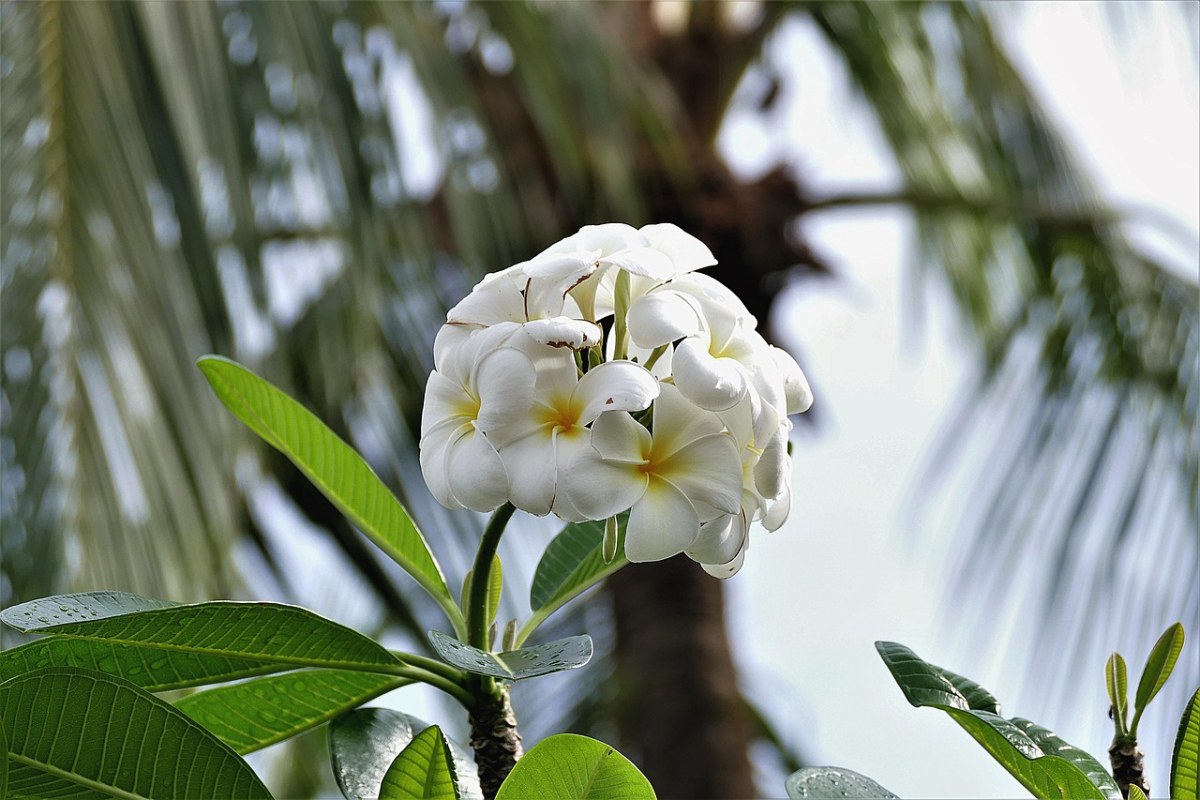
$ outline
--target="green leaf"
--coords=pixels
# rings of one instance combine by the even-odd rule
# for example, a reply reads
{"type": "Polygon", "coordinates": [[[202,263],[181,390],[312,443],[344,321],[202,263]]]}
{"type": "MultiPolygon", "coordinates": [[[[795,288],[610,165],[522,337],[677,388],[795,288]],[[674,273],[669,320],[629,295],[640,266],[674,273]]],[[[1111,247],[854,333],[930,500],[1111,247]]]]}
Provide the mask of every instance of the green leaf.
{"type": "Polygon", "coordinates": [[[428,631],[428,637],[436,652],[445,662],[469,672],[514,681],[581,667],[589,662],[593,654],[593,645],[590,636],[584,634],[530,647],[496,653],[489,653],[469,645],[439,631],[428,631]]]}
{"type": "Polygon", "coordinates": [[[0,653],[0,680],[54,666],[75,667],[117,676],[151,692],[157,692],[222,682],[280,671],[289,667],[272,662],[169,650],[158,648],[57,636],[50,636],[0,653]]]}
{"type": "Polygon", "coordinates": [[[574,734],[558,734],[543,740],[518,761],[499,789],[495,800],[527,800],[531,798],[570,798],[574,800],[653,800],[655,793],[650,783],[636,766],[610,746],[594,739],[574,734]]]}
{"type": "Polygon", "coordinates": [[[975,682],[944,668],[929,664],[959,692],[967,702],[970,709],[984,711],[997,715],[1001,714],[999,702],[990,692],[975,682]]]}
{"type": "Polygon", "coordinates": [[[1171,770],[1171,798],[1194,798],[1200,795],[1200,688],[1192,696],[1182,715],[1173,751],[1171,770]]]}
{"type": "Polygon", "coordinates": [[[4,708],[4,734],[8,741],[9,792],[16,797],[114,796],[124,798],[198,797],[242,798],[270,798],[270,794],[251,768],[220,740],[167,703],[118,678],[71,668],[58,667],[19,676],[0,684],[0,708],[4,708]]]}
{"type": "Polygon", "coordinates": [[[55,596],[27,602],[0,612],[0,619],[18,630],[67,636],[224,657],[245,658],[297,666],[319,666],[348,669],[395,668],[401,663],[378,643],[354,631],[301,608],[279,604],[220,601],[183,605],[121,592],[96,592],[55,596]]]}
{"type": "Polygon", "coordinates": [[[607,521],[603,520],[568,524],[548,545],[536,568],[530,591],[530,604],[534,614],[517,638],[518,646],[545,619],[572,599],[628,563],[624,555],[624,532],[627,521],[627,513],[620,516],[620,539],[615,558],[606,563],[604,556],[604,544],[607,521]]]}
{"type": "Polygon", "coordinates": [[[1137,784],[1130,784],[1129,789],[1128,800],[1148,800],[1145,794],[1137,784]]]}
{"type": "Polygon", "coordinates": [[[911,704],[916,707],[928,706],[944,710],[961,726],[1002,766],[1038,798],[1095,798],[1099,800],[1123,800],[1120,790],[1101,765],[1085,752],[1068,744],[1050,732],[1025,720],[1003,718],[990,709],[996,708],[995,699],[969,690],[965,693],[946,676],[954,674],[922,660],[906,647],[892,642],[876,642],[876,648],[889,670],[911,704]]]}
{"type": "MultiPolygon", "coordinates": [[[[380,796],[384,776],[397,757],[419,733],[429,727],[427,723],[397,711],[378,708],[361,708],[338,716],[330,725],[329,746],[333,772],[339,788],[348,800],[374,800],[380,796]]],[[[447,738],[461,797],[465,800],[482,800],[482,793],[472,752],[447,738]]]]}
{"type": "Polygon", "coordinates": [[[1107,662],[1105,672],[1106,684],[1115,724],[1119,735],[1126,732],[1128,710],[1127,675],[1127,668],[1123,657],[1118,653],[1114,651],[1107,662]]]}
{"type": "Polygon", "coordinates": [[[0,751],[3,755],[0,758],[0,800],[7,800],[8,796],[8,771],[9,751],[3,715],[0,715],[0,751]]]}
{"type": "Polygon", "coordinates": [[[787,795],[790,800],[800,800],[804,798],[850,798],[850,800],[867,800],[871,798],[897,799],[899,797],[884,788],[876,782],[854,771],[836,767],[813,767],[799,770],[788,777],[785,784],[787,795]]]}
{"type": "Polygon", "coordinates": [[[382,779],[379,800],[455,800],[459,797],[452,756],[441,730],[436,726],[430,726],[415,736],[394,760],[382,779]]]}
{"type": "Polygon", "coordinates": [[[319,669],[285,674],[203,691],[178,700],[175,707],[201,724],[240,754],[245,754],[284,740],[328,721],[340,714],[412,681],[379,674],[319,669]]]}
{"type": "Polygon", "coordinates": [[[1142,714],[1149,703],[1165,683],[1173,670],[1184,643],[1184,630],[1182,625],[1177,622],[1168,628],[1155,644],[1150,653],[1138,684],[1135,696],[1135,714],[1130,729],[1132,735],[1136,735],[1137,728],[1142,714]]]}
{"type": "Polygon", "coordinates": [[[314,415],[279,389],[236,362],[218,356],[205,356],[197,362],[219,399],[243,422],[268,443],[286,456],[366,535],[391,558],[402,567],[457,620],[458,614],[444,577],[424,538],[402,505],[361,456],[314,415]]]}

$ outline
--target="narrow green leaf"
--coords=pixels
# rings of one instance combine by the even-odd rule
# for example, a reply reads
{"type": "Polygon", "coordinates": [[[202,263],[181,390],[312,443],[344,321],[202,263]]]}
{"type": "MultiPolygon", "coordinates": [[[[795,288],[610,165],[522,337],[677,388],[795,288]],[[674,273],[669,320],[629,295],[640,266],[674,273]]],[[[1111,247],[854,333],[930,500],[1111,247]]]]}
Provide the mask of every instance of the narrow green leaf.
{"type": "Polygon", "coordinates": [[[1127,730],[1128,717],[1127,668],[1123,658],[1119,653],[1113,652],[1106,664],[1106,684],[1115,725],[1119,734],[1124,734],[1127,730]]]}
{"type": "Polygon", "coordinates": [[[345,712],[412,681],[373,673],[318,669],[285,674],[207,690],[182,698],[174,706],[201,724],[240,754],[245,754],[284,740],[324,723],[345,712]]]}
{"type": "Polygon", "coordinates": [[[503,586],[503,572],[501,560],[498,555],[494,555],[491,569],[489,574],[487,604],[487,623],[489,627],[494,621],[498,612],[503,586]]]}
{"type": "Polygon", "coordinates": [[[1130,728],[1131,734],[1136,735],[1137,727],[1142,714],[1149,703],[1165,683],[1173,670],[1184,643],[1184,630],[1182,625],[1177,622],[1168,628],[1155,644],[1150,653],[1138,684],[1135,696],[1135,715],[1130,728]]]}
{"type": "Polygon", "coordinates": [[[609,745],[591,738],[573,734],[558,734],[543,740],[518,761],[499,789],[495,800],[527,800],[531,798],[569,798],[577,800],[654,800],[655,794],[650,782],[631,762],[609,745]]]}
{"type": "MultiPolygon", "coordinates": [[[[404,569],[449,612],[455,607],[444,577],[425,540],[405,509],[361,456],[314,415],[279,389],[236,362],[216,356],[206,356],[197,363],[219,399],[243,422],[267,442],[285,455],[369,538],[404,569]]],[[[455,610],[450,619],[458,618],[455,610]]]]}
{"type": "Polygon", "coordinates": [[[489,653],[469,645],[439,631],[428,631],[428,637],[438,655],[447,663],[469,672],[514,681],[581,667],[589,662],[593,654],[593,644],[590,636],[585,634],[530,647],[496,653],[489,653]]]}
{"type": "Polygon", "coordinates": [[[67,667],[58,667],[19,676],[0,684],[0,700],[9,761],[8,792],[17,797],[115,796],[125,798],[198,797],[243,798],[270,798],[269,793],[251,768],[220,740],[167,703],[118,678],[67,667]]]}
{"type": "Polygon", "coordinates": [[[437,726],[431,726],[416,735],[394,760],[382,779],[379,800],[456,800],[459,796],[452,755],[441,731],[437,726]]]}
{"type": "Polygon", "coordinates": [[[787,795],[790,800],[801,800],[805,798],[848,798],[852,800],[870,800],[874,798],[884,798],[892,800],[898,800],[898,796],[892,793],[871,779],[851,770],[835,767],[813,767],[799,770],[788,777],[785,784],[787,795]]]}
{"type": "Polygon", "coordinates": [[[1200,795],[1200,688],[1192,696],[1182,715],[1173,751],[1171,770],[1171,798],[1195,798],[1200,795]]]}
{"type": "Polygon", "coordinates": [[[604,552],[607,521],[591,521],[568,524],[548,545],[536,568],[530,591],[530,604],[534,613],[517,634],[516,645],[522,644],[537,627],[556,610],[628,563],[624,555],[624,533],[628,514],[621,514],[619,521],[619,540],[614,558],[606,562],[604,552]]]}
{"type": "MultiPolygon", "coordinates": [[[[396,758],[418,734],[429,727],[427,723],[397,711],[378,708],[361,708],[338,716],[330,723],[329,746],[333,772],[339,788],[348,800],[374,800],[380,796],[383,779],[396,758]]],[[[472,752],[450,739],[445,739],[451,755],[462,800],[482,800],[482,793],[472,752]]]]}
{"type": "Polygon", "coordinates": [[[1148,800],[1144,792],[1135,784],[1130,784],[1129,789],[1128,800],[1148,800]]]}
{"type": "Polygon", "coordinates": [[[348,669],[395,668],[401,663],[378,643],[350,629],[300,608],[280,604],[221,601],[182,605],[120,592],[94,592],[56,596],[32,601],[0,611],[0,620],[19,630],[172,650],[177,652],[249,659],[298,666],[319,666],[348,669]]]}
{"type": "Polygon", "coordinates": [[[985,707],[974,708],[972,701],[995,709],[995,699],[971,681],[965,692],[946,676],[954,674],[924,661],[906,647],[893,642],[877,642],[876,647],[889,670],[911,704],[916,707],[928,706],[943,710],[961,726],[1002,766],[1038,798],[1095,798],[1099,800],[1123,800],[1120,790],[1101,765],[1085,752],[1070,745],[1048,731],[1025,720],[1004,718],[985,707]],[[978,687],[983,694],[971,690],[970,686],[978,687]]]}
{"type": "Polygon", "coordinates": [[[604,534],[601,551],[602,558],[605,564],[610,564],[616,556],[620,543],[620,522],[618,517],[614,516],[605,520],[604,534]]]}
{"type": "Polygon", "coordinates": [[[0,680],[54,666],[74,667],[117,676],[151,692],[157,692],[223,682],[285,670],[288,666],[272,662],[169,650],[159,648],[57,636],[50,636],[0,653],[0,680]]]}

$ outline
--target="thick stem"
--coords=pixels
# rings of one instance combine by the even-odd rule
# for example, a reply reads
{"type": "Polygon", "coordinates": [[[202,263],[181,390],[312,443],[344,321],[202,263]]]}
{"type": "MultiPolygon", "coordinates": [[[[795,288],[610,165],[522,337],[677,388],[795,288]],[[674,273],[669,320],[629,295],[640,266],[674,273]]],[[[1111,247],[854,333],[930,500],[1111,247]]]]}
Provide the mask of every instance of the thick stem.
{"type": "Polygon", "coordinates": [[[487,601],[489,578],[494,557],[505,528],[515,509],[511,503],[505,503],[494,512],[483,533],[474,564],[467,606],[464,610],[467,616],[468,628],[468,643],[475,647],[485,650],[489,650],[488,628],[491,621],[487,618],[487,601]]]}
{"type": "Polygon", "coordinates": [[[1128,798],[1130,785],[1137,785],[1149,798],[1150,794],[1149,782],[1144,773],[1144,754],[1135,740],[1115,740],[1109,750],[1110,760],[1114,777],[1124,797],[1128,798]]]}
{"type": "Polygon", "coordinates": [[[515,715],[510,702],[509,687],[505,686],[494,693],[483,691],[477,693],[474,705],[469,709],[470,731],[470,744],[474,752],[483,794],[486,800],[492,800],[507,776],[523,753],[515,715]]]}

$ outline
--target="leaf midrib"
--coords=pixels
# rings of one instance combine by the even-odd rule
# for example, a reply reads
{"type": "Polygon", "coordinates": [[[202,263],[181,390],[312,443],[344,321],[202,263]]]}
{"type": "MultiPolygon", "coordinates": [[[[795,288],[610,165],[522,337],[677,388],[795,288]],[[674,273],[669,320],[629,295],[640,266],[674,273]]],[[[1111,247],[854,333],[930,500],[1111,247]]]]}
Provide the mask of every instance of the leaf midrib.
{"type": "Polygon", "coordinates": [[[80,785],[106,793],[121,800],[153,800],[153,798],[125,791],[117,787],[87,778],[77,773],[70,772],[41,761],[23,755],[9,750],[8,758],[80,785]]]}
{"type": "Polygon", "coordinates": [[[299,667],[318,667],[384,674],[401,674],[395,669],[403,669],[405,665],[397,659],[394,664],[387,662],[371,662],[320,660],[304,658],[291,658],[275,655],[254,653],[245,651],[219,649],[110,637],[45,630],[46,634],[90,641],[110,642],[171,651],[210,655],[221,655],[247,658],[274,663],[293,665],[299,667]]]}

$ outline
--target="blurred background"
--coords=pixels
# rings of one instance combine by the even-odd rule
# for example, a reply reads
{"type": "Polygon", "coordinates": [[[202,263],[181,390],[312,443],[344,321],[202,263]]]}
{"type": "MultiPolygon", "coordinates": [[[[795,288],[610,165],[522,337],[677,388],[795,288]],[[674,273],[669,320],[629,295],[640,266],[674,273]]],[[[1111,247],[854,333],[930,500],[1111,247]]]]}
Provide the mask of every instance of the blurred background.
{"type": "MultiPolygon", "coordinates": [[[[901,796],[1015,796],[1020,788],[944,715],[909,708],[871,646],[887,638],[993,689],[1009,714],[1032,718],[1105,761],[1110,737],[1102,663],[1115,648],[1137,669],[1166,625],[1181,619],[1192,641],[1141,730],[1152,785],[1164,787],[1177,717],[1200,679],[1200,514],[1197,509],[1200,279],[1200,18],[1195,4],[597,3],[8,3],[0,4],[0,377],[0,600],[5,606],[58,591],[115,588],[186,601],[225,597],[294,601],[407,648],[422,649],[437,612],[279,456],[219,409],[193,362],[210,351],[237,358],[299,398],[363,452],[415,515],[454,584],[465,572],[483,520],[434,504],[421,482],[414,435],[436,327],[481,274],[524,259],[585,223],[673,221],[707,242],[721,262],[711,273],[737,290],[773,339],[805,366],[818,401],[794,432],[794,512],[782,531],[754,539],[744,572],[722,585],[685,560],[627,568],[545,634],[591,632],[599,654],[589,667],[515,691],[526,744],[567,728],[615,743],[645,770],[663,797],[782,796],[782,775],[801,764],[833,763],[867,773],[901,796]]],[[[253,757],[279,797],[331,795],[322,730],[253,757]]],[[[504,542],[505,617],[529,614],[524,588],[555,523],[524,517],[504,542]]],[[[432,693],[406,686],[384,702],[462,733],[460,713],[432,693]]]]}

